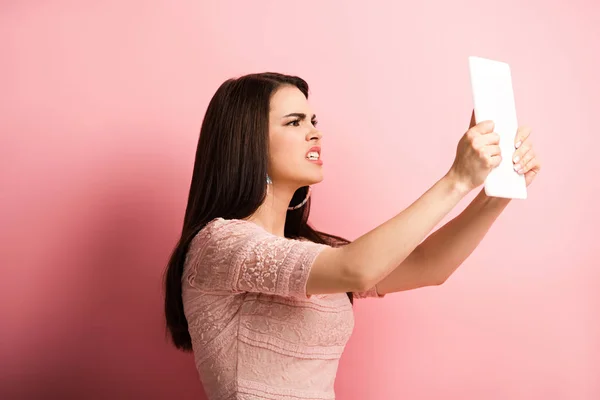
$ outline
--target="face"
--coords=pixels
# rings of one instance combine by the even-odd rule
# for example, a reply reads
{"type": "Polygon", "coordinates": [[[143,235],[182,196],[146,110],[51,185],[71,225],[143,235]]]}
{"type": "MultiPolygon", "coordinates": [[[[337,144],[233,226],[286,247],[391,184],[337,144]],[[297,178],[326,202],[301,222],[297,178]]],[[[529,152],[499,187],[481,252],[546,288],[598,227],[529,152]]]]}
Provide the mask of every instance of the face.
{"type": "Polygon", "coordinates": [[[321,141],[322,135],[316,127],[317,121],[304,94],[294,86],[283,86],[272,96],[269,120],[270,151],[269,174],[274,183],[292,186],[294,190],[300,187],[314,184],[320,182],[323,178],[321,154],[321,141]]]}

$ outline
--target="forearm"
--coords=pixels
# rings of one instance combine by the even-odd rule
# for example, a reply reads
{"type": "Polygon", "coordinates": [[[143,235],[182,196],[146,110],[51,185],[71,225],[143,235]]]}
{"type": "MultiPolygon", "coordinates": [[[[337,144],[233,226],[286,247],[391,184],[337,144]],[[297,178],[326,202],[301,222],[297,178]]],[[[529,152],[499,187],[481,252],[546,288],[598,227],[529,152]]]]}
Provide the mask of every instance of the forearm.
{"type": "Polygon", "coordinates": [[[468,192],[468,189],[461,184],[452,175],[447,174],[434,185],[417,200],[399,214],[343,247],[345,263],[350,273],[359,276],[364,286],[368,287],[374,285],[385,277],[407,258],[431,231],[458,203],[468,192]]]}
{"type": "Polygon", "coordinates": [[[498,217],[511,200],[500,198],[487,197],[483,189],[466,209],[454,219],[428,237],[421,245],[420,253],[423,261],[423,266],[431,271],[431,281],[440,283],[446,280],[472,253],[482,240],[498,217]]]}
{"type": "Polygon", "coordinates": [[[497,218],[510,202],[508,199],[488,197],[483,190],[478,195],[463,212],[432,234],[416,248],[414,252],[387,277],[377,284],[379,293],[388,293],[412,289],[419,287],[441,284],[464,262],[479,244],[497,218]]]}

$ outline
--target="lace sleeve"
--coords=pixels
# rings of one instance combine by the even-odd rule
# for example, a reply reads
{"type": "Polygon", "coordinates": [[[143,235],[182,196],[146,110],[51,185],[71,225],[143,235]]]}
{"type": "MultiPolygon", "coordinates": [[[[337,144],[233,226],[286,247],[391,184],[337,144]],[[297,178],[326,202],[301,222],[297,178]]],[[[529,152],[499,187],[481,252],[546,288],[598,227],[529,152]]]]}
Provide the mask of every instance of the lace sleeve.
{"type": "Polygon", "coordinates": [[[278,295],[282,296],[307,298],[306,286],[310,270],[316,257],[326,245],[284,238],[273,235],[256,225],[246,221],[217,219],[206,226],[192,241],[188,255],[189,267],[188,282],[202,291],[214,293],[219,292],[227,293],[254,292],[278,295]]]}

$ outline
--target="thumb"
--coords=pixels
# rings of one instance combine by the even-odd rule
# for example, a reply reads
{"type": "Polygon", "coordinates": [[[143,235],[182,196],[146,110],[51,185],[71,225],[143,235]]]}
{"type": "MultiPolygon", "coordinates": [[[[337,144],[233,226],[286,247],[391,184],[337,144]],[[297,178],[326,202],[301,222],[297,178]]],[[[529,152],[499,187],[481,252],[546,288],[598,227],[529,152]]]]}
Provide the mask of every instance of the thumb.
{"type": "Polygon", "coordinates": [[[489,120],[484,120],[486,121],[482,121],[474,126],[474,129],[481,134],[485,134],[493,132],[495,125],[493,121],[489,120]]]}

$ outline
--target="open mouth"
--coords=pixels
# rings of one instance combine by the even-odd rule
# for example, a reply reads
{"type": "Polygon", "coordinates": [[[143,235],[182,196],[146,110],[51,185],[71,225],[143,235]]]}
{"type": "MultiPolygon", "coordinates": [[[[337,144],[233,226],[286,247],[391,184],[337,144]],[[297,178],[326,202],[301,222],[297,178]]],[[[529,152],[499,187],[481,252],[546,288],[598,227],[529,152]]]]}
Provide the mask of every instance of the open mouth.
{"type": "Polygon", "coordinates": [[[318,161],[320,158],[320,153],[316,151],[310,151],[309,153],[308,151],[306,158],[311,161],[318,161]]]}

